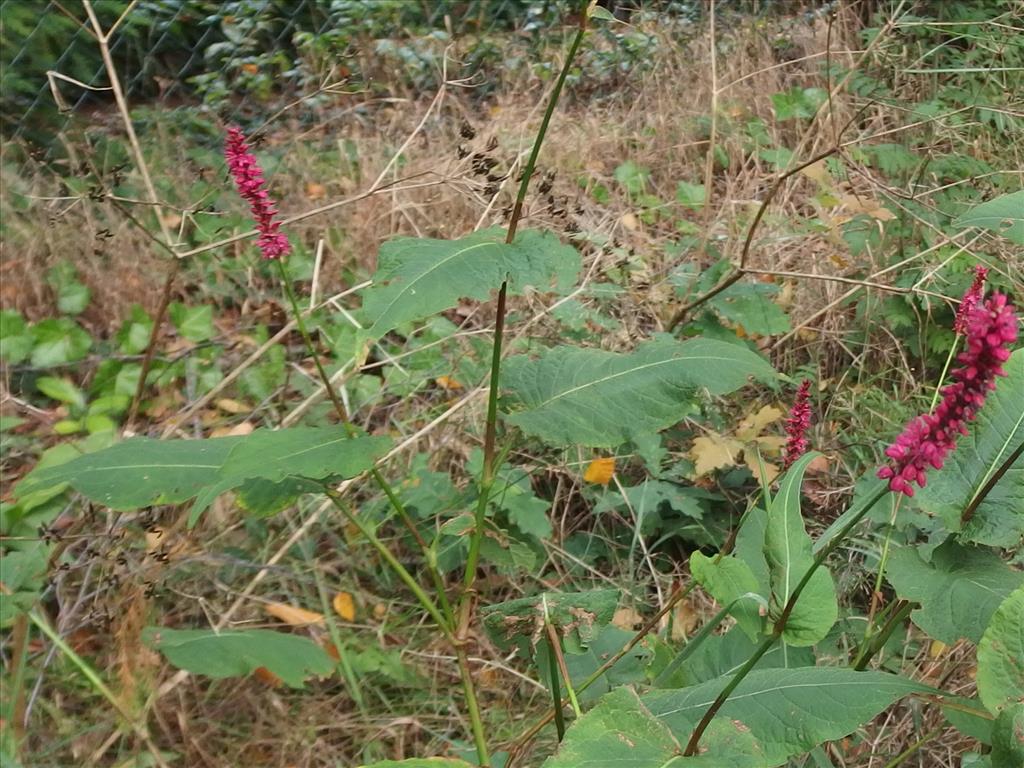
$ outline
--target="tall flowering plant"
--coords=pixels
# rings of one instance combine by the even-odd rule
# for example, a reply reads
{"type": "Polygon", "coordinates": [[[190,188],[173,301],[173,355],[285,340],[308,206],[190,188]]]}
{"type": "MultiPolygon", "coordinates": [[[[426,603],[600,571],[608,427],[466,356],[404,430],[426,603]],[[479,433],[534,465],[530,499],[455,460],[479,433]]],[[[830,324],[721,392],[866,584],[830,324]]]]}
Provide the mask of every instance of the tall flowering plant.
{"type": "Polygon", "coordinates": [[[277,259],[288,254],[291,249],[287,236],[279,231],[280,222],[276,220],[277,209],[267,190],[263,172],[255,156],[252,152],[241,129],[235,126],[227,128],[227,136],[225,144],[225,155],[228,167],[240,195],[249,203],[252,215],[259,233],[258,245],[265,259],[277,259]]]}
{"type": "Polygon", "coordinates": [[[910,422],[885,453],[892,461],[878,470],[878,476],[889,481],[890,490],[910,496],[914,496],[914,484],[923,488],[926,484],[926,473],[929,468],[941,469],[948,454],[953,450],[960,435],[967,434],[967,424],[974,420],[988,393],[995,388],[996,377],[1007,375],[1001,365],[1010,358],[1011,346],[1018,337],[1018,323],[1013,307],[1003,294],[995,293],[982,303],[977,296],[969,306],[963,322],[967,348],[957,358],[960,365],[951,375],[953,382],[941,390],[942,400],[932,412],[917,417],[910,422]]]}

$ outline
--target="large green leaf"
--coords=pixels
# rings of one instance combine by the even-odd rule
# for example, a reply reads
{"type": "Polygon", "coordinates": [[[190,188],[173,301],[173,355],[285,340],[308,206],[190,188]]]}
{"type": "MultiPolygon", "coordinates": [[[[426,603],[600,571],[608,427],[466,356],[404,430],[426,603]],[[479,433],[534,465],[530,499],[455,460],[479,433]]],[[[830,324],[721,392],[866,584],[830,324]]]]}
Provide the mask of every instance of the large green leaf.
{"type": "MultiPolygon", "coordinates": [[[[812,542],[804,526],[801,507],[801,484],[808,463],[820,454],[811,452],[800,458],[783,476],[779,489],[768,508],[765,536],[765,555],[769,569],[771,592],[770,621],[778,618],[797,586],[813,563],[812,542]]],[[[825,638],[838,617],[838,604],[831,575],[825,567],[817,569],[803,590],[788,618],[782,636],[783,642],[796,646],[810,646],[825,638]]]]}
{"type": "MultiPolygon", "coordinates": [[[[810,667],[798,669],[754,669],[739,685],[715,717],[715,722],[732,723],[749,732],[764,753],[763,766],[774,766],[823,742],[844,737],[901,697],[912,692],[935,692],[930,688],[898,676],[877,672],[858,672],[845,668],[810,667]]],[[[664,723],[678,740],[685,743],[703,715],[730,678],[724,677],[703,684],[674,691],[653,691],[640,697],[648,711],[664,723]]],[[[709,755],[729,754],[730,744],[719,745],[710,729],[702,743],[709,755]]]]}
{"type": "Polygon", "coordinates": [[[391,443],[390,438],[365,436],[350,437],[345,427],[341,425],[329,427],[306,427],[276,430],[257,430],[237,443],[226,457],[215,481],[203,489],[198,495],[189,517],[189,525],[193,524],[218,495],[257,478],[277,483],[293,478],[320,480],[330,477],[353,477],[371,468],[375,460],[387,450],[391,443]]]}
{"type": "Polygon", "coordinates": [[[1024,703],[1017,703],[1006,707],[997,717],[993,727],[991,759],[992,768],[1020,768],[1024,763],[1024,703]]]}
{"type": "Polygon", "coordinates": [[[218,678],[248,675],[258,668],[264,667],[291,687],[302,688],[304,680],[311,675],[324,676],[333,671],[335,664],[325,651],[308,638],[270,630],[225,631],[218,633],[211,630],[177,630],[148,626],[143,632],[143,641],[150,647],[159,651],[175,666],[193,673],[218,678]]]}
{"type": "Polygon", "coordinates": [[[980,641],[977,651],[978,668],[976,678],[979,696],[989,711],[995,714],[1008,705],[1024,703],[1024,585],[1009,595],[1001,604],[994,614],[980,641]]]}
{"type": "Polygon", "coordinates": [[[577,592],[547,592],[535,596],[508,601],[485,607],[480,611],[484,627],[491,639],[500,647],[507,648],[518,642],[528,641],[543,628],[545,615],[562,636],[568,652],[577,653],[586,648],[603,626],[612,620],[621,592],[615,588],[577,592]]]}
{"type": "Polygon", "coordinates": [[[386,760],[362,766],[361,768],[473,768],[471,764],[459,759],[436,757],[431,757],[427,758],[414,758],[403,760],[386,760]]]}
{"type": "Polygon", "coordinates": [[[580,258],[575,249],[561,243],[552,233],[527,230],[518,234],[513,244],[505,244],[505,230],[494,228],[474,233],[458,240],[401,238],[382,244],[373,286],[363,293],[363,311],[370,323],[369,337],[378,338],[401,324],[414,321],[455,306],[460,298],[484,300],[507,279],[511,293],[522,292],[528,285],[546,291],[556,282],[565,287],[575,279],[580,267],[580,258]]]}
{"type": "Polygon", "coordinates": [[[1024,190],[1012,193],[1005,194],[976,206],[956,219],[952,224],[958,228],[975,227],[992,230],[1019,245],[1024,245],[1024,190]]]}
{"type": "Polygon", "coordinates": [[[924,562],[917,551],[911,547],[896,549],[891,553],[886,569],[886,575],[899,597],[922,605],[910,615],[914,623],[930,636],[950,645],[963,637],[977,644],[999,605],[1014,590],[1024,584],[1024,573],[1013,571],[992,551],[976,547],[964,547],[950,540],[934,550],[930,563],[924,562]]]}
{"type": "Polygon", "coordinates": [[[513,409],[505,418],[526,432],[554,445],[578,444],[608,448],[657,431],[680,420],[696,388],[705,387],[713,394],[724,394],[742,387],[751,375],[766,380],[775,376],[772,367],[756,354],[741,346],[703,338],[681,342],[662,338],[642,344],[632,354],[559,346],[535,360],[523,356],[510,358],[503,372],[503,384],[511,397],[513,409]]]}
{"type": "MultiPolygon", "coordinates": [[[[724,634],[713,634],[703,640],[700,644],[679,667],[682,680],[688,685],[698,684],[734,673],[750,658],[759,644],[750,640],[737,625],[724,634]]],[[[793,668],[815,666],[815,657],[812,648],[795,648],[777,643],[761,657],[755,668],[793,668]]],[[[658,684],[659,688],[681,687],[658,684]]]]}
{"type": "Polygon", "coordinates": [[[760,609],[767,602],[758,593],[759,587],[757,579],[747,564],[733,556],[724,556],[717,560],[706,556],[698,550],[691,555],[690,562],[691,575],[722,607],[731,606],[730,611],[740,627],[752,640],[757,638],[761,631],[763,620],[760,609]]]}
{"type": "Polygon", "coordinates": [[[117,510],[137,509],[157,504],[173,504],[188,500],[217,479],[221,467],[229,452],[244,439],[238,436],[203,440],[170,440],[162,441],[146,438],[133,438],[96,452],[84,455],[62,464],[34,471],[16,488],[18,497],[57,486],[68,484],[92,501],[117,510]]]}
{"type": "Polygon", "coordinates": [[[991,546],[1017,549],[1024,538],[1024,455],[1017,459],[979,505],[972,518],[961,531],[960,519],[963,511],[1008,457],[1024,440],[1024,348],[1015,352],[1004,366],[1008,376],[997,380],[995,390],[989,395],[966,436],[961,437],[956,448],[941,471],[930,471],[927,486],[915,495],[914,501],[921,510],[942,518],[950,531],[960,531],[960,540],[991,546]]]}

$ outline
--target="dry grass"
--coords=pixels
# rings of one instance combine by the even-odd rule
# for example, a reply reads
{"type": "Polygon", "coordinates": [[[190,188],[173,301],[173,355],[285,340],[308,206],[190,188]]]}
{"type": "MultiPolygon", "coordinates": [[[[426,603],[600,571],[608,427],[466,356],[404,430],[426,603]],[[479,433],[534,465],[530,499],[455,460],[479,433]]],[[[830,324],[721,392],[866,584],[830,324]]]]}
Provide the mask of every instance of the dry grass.
{"type": "MultiPolygon", "coordinates": [[[[903,115],[839,92],[815,122],[798,124],[775,122],[770,95],[795,87],[831,87],[820,74],[825,57],[851,67],[861,58],[857,22],[848,8],[839,14],[830,33],[824,18],[774,31],[790,41],[784,50],[757,24],[718,31],[717,84],[710,80],[710,41],[705,33],[680,43],[676,30],[644,29],[660,39],[651,67],[620,81],[612,92],[577,87],[558,111],[541,159],[541,174],[553,170],[552,190],[528,198],[526,225],[584,233],[581,247],[592,283],[628,262],[629,288],[615,309],[624,329],[601,342],[619,350],[652,330],[664,330],[678,300],[666,279],[679,262],[666,246],[678,238],[675,218],[644,223],[637,206],[614,182],[615,169],[627,160],[651,169],[649,192],[672,202],[677,182],[711,183],[711,209],[678,212],[727,258],[738,259],[746,229],[776,169],[745,147],[739,124],[760,117],[777,146],[800,147],[803,158],[839,142],[866,141],[902,124],[903,115]],[[709,107],[714,91],[719,108],[715,130],[728,162],[707,164],[709,107]],[[600,205],[580,186],[609,188],[611,201],[600,205]]],[[[304,538],[304,552],[274,568],[229,626],[265,624],[260,601],[277,600],[319,609],[313,568],[356,595],[361,614],[345,631],[365,646],[393,652],[425,683],[413,690],[369,675],[367,712],[360,712],[340,681],[314,683],[312,692],[296,694],[255,679],[216,682],[191,678],[149,705],[155,738],[191,766],[338,766],[373,756],[395,758],[434,753],[468,731],[449,697],[458,684],[444,644],[418,619],[416,606],[393,584],[382,583],[374,557],[328,516],[304,538]]],[[[451,237],[504,221],[521,159],[530,145],[549,83],[520,72],[509,76],[486,103],[452,84],[434,109],[432,93],[398,103],[368,103],[353,115],[300,131],[285,114],[269,131],[266,152],[284,151],[272,183],[286,216],[367,190],[410,136],[401,164],[383,177],[391,188],[288,228],[292,238],[311,248],[325,240],[319,295],[326,296],[371,273],[379,243],[397,234],[451,237]],[[456,151],[486,152],[493,137],[498,170],[512,174],[494,191],[456,151]],[[321,153],[347,142],[358,149],[358,167],[326,168],[321,153]],[[465,121],[476,129],[472,141],[459,136],[465,121]]],[[[68,198],[46,169],[31,163],[19,169],[5,162],[3,183],[34,200],[27,210],[14,212],[6,199],[1,302],[34,320],[54,313],[54,298],[41,276],[64,258],[74,263],[95,297],[84,323],[99,336],[114,333],[133,302],[154,309],[168,258],[113,203],[68,198]]],[[[128,575],[120,597],[106,606],[117,619],[107,633],[87,611],[101,601],[96,580],[111,569],[79,551],[79,565],[60,584],[62,628],[80,632],[83,646],[139,706],[169,674],[132,643],[144,623],[205,624],[225,615],[253,574],[312,510],[290,510],[253,533],[229,510],[203,531],[208,540],[182,536],[182,551],[159,579],[167,586],[156,599],[140,594],[141,579],[128,575]],[[250,562],[233,562],[224,552],[254,545],[250,562]]],[[[806,320],[784,339],[764,340],[783,371],[809,364],[849,398],[851,368],[904,370],[896,386],[909,392],[918,379],[887,336],[852,349],[849,335],[862,321],[842,299],[854,286],[815,278],[865,273],[871,282],[892,283],[887,254],[843,255],[832,231],[794,227],[814,215],[842,216],[843,210],[821,211],[816,180],[801,174],[788,181],[757,235],[750,268],[804,274],[807,278],[778,278],[791,316],[806,320]]],[[[132,752],[132,744],[110,742],[113,716],[98,714],[85,692],[63,690],[58,670],[49,668],[37,699],[35,721],[68,729],[67,743],[56,748],[50,761],[114,765],[132,752]]],[[[477,638],[479,681],[495,740],[512,739],[547,702],[522,676],[531,672],[477,638]]],[[[831,746],[833,758],[848,768],[878,768],[942,723],[936,706],[912,702],[894,707],[865,729],[863,740],[831,746]]],[[[208,268],[188,265],[176,292],[181,300],[228,303],[242,328],[266,319],[262,301],[240,303],[242,292],[261,297],[271,287],[255,268],[246,271],[231,302],[212,296],[206,280],[223,278],[229,262],[252,250],[242,244],[225,249],[208,268]]],[[[540,456],[517,458],[548,469],[544,480],[556,489],[557,542],[582,529],[612,541],[612,532],[593,522],[578,484],[578,468],[540,456]]],[[[415,443],[440,471],[461,470],[474,446],[481,402],[477,401],[415,443]]],[[[155,172],[170,190],[187,190],[196,170],[187,164],[188,139],[163,126],[155,172]]],[[[938,660],[926,655],[907,660],[906,669],[967,691],[971,650],[960,645],[938,660]]],[[[968,742],[947,727],[922,746],[908,765],[953,767],[968,742]]],[[[591,574],[585,578],[622,580],[647,600],[686,574],[679,564],[658,572],[591,574]]],[[[871,170],[851,161],[852,175],[835,183],[855,200],[895,199],[871,170]]],[[[548,553],[552,588],[580,578],[578,566],[555,544],[548,553]]],[[[540,316],[530,336],[558,335],[544,304],[536,296],[515,301],[525,317],[540,316]]],[[[986,238],[975,255],[1019,279],[1024,266],[986,238]]],[[[451,314],[465,332],[488,329],[491,309],[451,314]]],[[[821,443],[837,444],[855,403],[822,428],[821,443]]],[[[184,240],[191,241],[187,196],[168,201],[184,240]]],[[[391,423],[411,433],[409,402],[386,406],[391,423]]],[[[517,595],[518,587],[497,579],[486,585],[488,600],[517,595]]],[[[846,488],[852,469],[837,470],[824,492],[846,488]]],[[[936,247],[911,256],[908,263],[936,265],[936,247]]],[[[37,724],[31,742],[41,749],[55,740],[37,724]]],[[[687,257],[705,269],[713,258],[696,248],[687,257]]],[[[945,293],[938,276],[914,289],[945,293]]],[[[713,613],[706,600],[689,607],[698,618],[713,613]]],[[[407,459],[398,457],[391,468],[402,477],[407,459]]],[[[138,533],[124,548],[138,556],[138,533]]],[[[450,403],[439,399],[429,404],[437,413],[450,403]]]]}

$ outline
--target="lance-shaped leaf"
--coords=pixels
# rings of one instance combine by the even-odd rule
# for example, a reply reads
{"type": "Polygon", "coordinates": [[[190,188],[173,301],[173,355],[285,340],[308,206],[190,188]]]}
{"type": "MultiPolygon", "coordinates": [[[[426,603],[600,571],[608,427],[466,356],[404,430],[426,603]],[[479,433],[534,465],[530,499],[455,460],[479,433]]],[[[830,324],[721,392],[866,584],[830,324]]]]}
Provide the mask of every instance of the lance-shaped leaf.
{"type": "Polygon", "coordinates": [[[363,436],[350,438],[344,426],[295,428],[278,430],[258,430],[242,439],[227,455],[215,481],[203,489],[198,495],[189,517],[189,526],[193,524],[218,495],[258,478],[275,483],[282,483],[290,478],[321,480],[330,477],[346,478],[355,476],[371,468],[375,460],[387,450],[391,443],[390,438],[363,436]]]}
{"type": "Polygon", "coordinates": [[[953,225],[958,228],[976,227],[993,231],[1019,245],[1024,245],[1024,190],[1000,196],[974,207],[954,221],[953,225]]]}
{"type": "Polygon", "coordinates": [[[143,632],[143,641],[150,647],[161,652],[172,665],[193,673],[215,678],[222,678],[247,675],[261,667],[265,668],[291,687],[302,688],[305,679],[314,675],[320,676],[330,674],[336,665],[326,652],[308,638],[269,630],[224,631],[219,633],[209,630],[177,630],[148,626],[143,632]]]}
{"type": "MultiPolygon", "coordinates": [[[[771,591],[770,620],[778,619],[797,586],[813,563],[812,542],[806,531],[802,517],[800,489],[807,464],[821,454],[812,452],[800,458],[784,475],[777,493],[768,507],[765,535],[765,555],[769,568],[771,591]]],[[[796,646],[810,646],[824,638],[835,623],[838,615],[838,604],[831,575],[825,567],[817,569],[803,590],[787,620],[782,637],[783,642],[796,646]]]]}
{"type": "Polygon", "coordinates": [[[923,562],[917,550],[908,547],[896,549],[891,553],[886,569],[886,577],[901,598],[921,604],[911,615],[912,621],[930,636],[950,646],[964,637],[978,644],[984,630],[1002,601],[1024,583],[1024,574],[1011,569],[992,551],[976,547],[963,547],[950,539],[934,551],[930,563],[923,562]]]}
{"type": "MultiPolygon", "coordinates": [[[[898,676],[877,672],[858,672],[845,668],[810,667],[797,669],[754,669],[737,687],[712,722],[734,723],[749,732],[764,753],[760,766],[775,766],[823,742],[845,737],[902,696],[915,692],[935,693],[934,689],[898,676]]],[[[708,708],[731,678],[727,676],[705,683],[675,691],[654,691],[641,696],[641,701],[648,711],[664,723],[677,739],[685,743],[708,708]]],[[[716,745],[715,731],[709,729],[701,743],[708,755],[728,754],[729,745],[716,745]]]]}
{"type": "Polygon", "coordinates": [[[743,346],[702,338],[681,342],[664,338],[645,343],[629,354],[560,346],[533,360],[523,356],[510,358],[503,371],[503,385],[510,395],[512,410],[505,418],[526,432],[554,445],[579,444],[598,447],[611,447],[656,432],[682,419],[696,389],[705,388],[713,394],[724,394],[742,387],[751,376],[770,381],[775,376],[770,364],[743,346]]]}
{"type": "Polygon", "coordinates": [[[247,438],[239,437],[226,437],[203,440],[157,440],[146,438],[133,438],[96,452],[84,455],[65,463],[32,472],[18,487],[17,493],[19,497],[50,487],[68,484],[92,501],[116,510],[132,510],[158,504],[180,503],[194,497],[206,486],[216,481],[222,465],[230,451],[247,438]]]}
{"type": "Polygon", "coordinates": [[[1015,704],[1024,704],[1024,585],[1009,595],[997,609],[983,635],[977,650],[978,665],[976,678],[979,696],[989,711],[996,714],[1005,707],[1015,704]]]}
{"type": "Polygon", "coordinates": [[[996,388],[989,396],[969,429],[969,434],[961,437],[954,452],[949,456],[941,470],[929,472],[927,486],[915,495],[914,501],[919,508],[942,519],[949,530],[958,532],[962,541],[1011,549],[1019,548],[1024,538],[1024,454],[1018,458],[991,489],[962,530],[960,520],[964,510],[1008,458],[1024,441],[1024,349],[1019,349],[1004,366],[1008,376],[997,379],[996,388]]]}
{"type": "Polygon", "coordinates": [[[552,233],[527,230],[519,233],[512,244],[505,244],[505,230],[492,227],[456,240],[401,238],[386,242],[381,247],[373,285],[363,293],[363,311],[371,325],[368,333],[371,338],[378,338],[399,325],[421,319],[455,306],[461,298],[484,300],[507,279],[510,293],[522,293],[529,285],[546,292],[555,284],[564,287],[574,282],[580,267],[580,257],[575,249],[562,243],[552,233]]]}
{"type": "Polygon", "coordinates": [[[612,620],[621,593],[617,588],[579,592],[554,593],[548,592],[535,596],[508,601],[485,607],[480,611],[484,627],[491,639],[501,648],[508,648],[517,643],[528,642],[544,628],[545,615],[564,640],[566,651],[579,654],[597,636],[600,629],[612,620]]]}

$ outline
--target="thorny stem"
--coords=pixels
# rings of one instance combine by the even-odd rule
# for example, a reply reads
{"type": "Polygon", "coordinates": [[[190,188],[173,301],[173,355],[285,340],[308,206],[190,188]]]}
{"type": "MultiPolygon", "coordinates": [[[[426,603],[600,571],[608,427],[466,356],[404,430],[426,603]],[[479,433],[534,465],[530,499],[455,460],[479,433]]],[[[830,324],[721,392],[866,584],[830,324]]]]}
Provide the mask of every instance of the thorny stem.
{"type": "Polygon", "coordinates": [[[737,687],[759,661],[774,645],[781,638],[791,614],[804,589],[816,571],[874,505],[891,491],[887,486],[882,486],[864,506],[817,554],[812,563],[796,586],[774,625],[772,633],[761,644],[754,653],[735,674],[710,706],[694,730],[683,754],[687,756],[696,755],[700,740],[710,723],[737,687]]]}
{"type": "MultiPolygon", "coordinates": [[[[475,590],[476,574],[481,546],[486,526],[486,513],[497,467],[495,452],[497,425],[497,407],[507,294],[507,280],[502,282],[498,292],[484,440],[483,464],[479,485],[479,495],[475,511],[473,532],[470,540],[458,612],[457,636],[459,651],[463,652],[470,628],[475,590]]],[[[568,52],[561,72],[551,94],[529,157],[523,171],[522,178],[507,230],[506,243],[511,244],[514,240],[529,185],[541,147],[570,68],[586,31],[587,14],[584,7],[579,28],[568,52]]],[[[476,742],[479,763],[482,768],[489,768],[490,760],[482,734],[482,724],[474,719],[473,725],[476,742]]]]}

